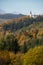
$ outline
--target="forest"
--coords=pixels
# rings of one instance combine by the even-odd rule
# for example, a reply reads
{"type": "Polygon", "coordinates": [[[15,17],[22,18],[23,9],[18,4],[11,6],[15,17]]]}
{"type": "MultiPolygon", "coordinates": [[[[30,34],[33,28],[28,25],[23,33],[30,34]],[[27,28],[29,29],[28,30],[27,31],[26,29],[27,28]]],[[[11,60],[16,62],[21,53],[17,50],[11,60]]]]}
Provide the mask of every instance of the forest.
{"type": "Polygon", "coordinates": [[[29,16],[25,16],[18,18],[13,19],[11,20],[7,20],[3,23],[0,23],[0,65],[43,65],[43,16],[39,16],[41,15],[37,16],[36,18],[31,17],[31,19],[29,16]]]}

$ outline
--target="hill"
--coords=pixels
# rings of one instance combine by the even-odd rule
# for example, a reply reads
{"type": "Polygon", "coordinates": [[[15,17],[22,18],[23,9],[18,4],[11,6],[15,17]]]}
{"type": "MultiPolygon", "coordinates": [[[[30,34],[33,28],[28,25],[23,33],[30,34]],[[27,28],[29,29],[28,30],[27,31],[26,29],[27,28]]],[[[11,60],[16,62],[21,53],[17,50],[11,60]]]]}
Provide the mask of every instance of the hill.
{"type": "Polygon", "coordinates": [[[13,19],[3,20],[5,22],[0,23],[0,64],[3,65],[43,65],[43,16],[38,16],[35,18],[31,17],[31,18],[28,16],[24,16],[22,17],[13,19]]]}
{"type": "Polygon", "coordinates": [[[9,19],[18,18],[24,16],[23,14],[14,14],[9,13],[5,14],[0,14],[0,19],[9,19]]]}
{"type": "MultiPolygon", "coordinates": [[[[30,18],[29,16],[25,16],[23,17],[17,18],[10,20],[6,20],[4,23],[0,24],[0,32],[2,32],[1,36],[2,35],[6,35],[7,33],[10,34],[11,33],[12,34],[13,33],[16,37],[18,40],[18,41],[20,44],[21,46],[24,42],[25,40],[27,43],[30,42],[31,39],[38,38],[38,39],[42,37],[43,33],[43,17],[41,16],[36,17],[38,18],[30,18]]],[[[34,41],[33,39],[31,43],[34,41]]]]}
{"type": "Polygon", "coordinates": [[[37,16],[37,18],[31,18],[28,16],[22,16],[24,17],[17,18],[10,20],[5,20],[4,24],[3,22],[2,25],[3,29],[6,30],[15,31],[20,29],[24,27],[26,27],[32,24],[40,22],[43,22],[43,17],[41,16],[37,16]]]}

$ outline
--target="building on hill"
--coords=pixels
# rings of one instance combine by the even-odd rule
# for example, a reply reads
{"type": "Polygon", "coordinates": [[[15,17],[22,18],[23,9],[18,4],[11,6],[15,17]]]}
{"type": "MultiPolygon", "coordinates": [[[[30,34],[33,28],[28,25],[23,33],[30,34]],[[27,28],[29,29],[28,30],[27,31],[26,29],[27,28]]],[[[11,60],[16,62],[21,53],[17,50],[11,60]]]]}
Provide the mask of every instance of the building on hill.
{"type": "Polygon", "coordinates": [[[33,15],[31,11],[30,12],[30,18],[37,18],[38,15],[33,15]]]}
{"type": "Polygon", "coordinates": [[[32,18],[32,12],[30,10],[30,18],[32,18]]]}

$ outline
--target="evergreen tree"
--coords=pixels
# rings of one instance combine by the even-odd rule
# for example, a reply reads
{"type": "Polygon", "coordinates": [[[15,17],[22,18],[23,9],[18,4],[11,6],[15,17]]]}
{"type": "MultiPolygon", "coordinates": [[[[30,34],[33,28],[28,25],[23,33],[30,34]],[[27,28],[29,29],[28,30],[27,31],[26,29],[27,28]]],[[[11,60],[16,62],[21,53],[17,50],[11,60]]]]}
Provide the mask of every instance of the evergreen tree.
{"type": "Polygon", "coordinates": [[[20,45],[19,47],[18,41],[19,40],[15,39],[14,44],[14,49],[15,55],[20,49],[20,45]]]}
{"type": "Polygon", "coordinates": [[[27,51],[27,47],[26,42],[24,42],[23,49],[23,53],[26,53],[27,51]]]}

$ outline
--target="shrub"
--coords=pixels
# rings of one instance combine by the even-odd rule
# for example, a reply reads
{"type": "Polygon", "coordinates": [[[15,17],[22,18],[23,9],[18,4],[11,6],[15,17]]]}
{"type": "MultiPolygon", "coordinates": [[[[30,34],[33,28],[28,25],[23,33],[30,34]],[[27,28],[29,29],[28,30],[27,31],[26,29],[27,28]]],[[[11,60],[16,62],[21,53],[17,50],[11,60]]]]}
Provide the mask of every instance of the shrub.
{"type": "Polygon", "coordinates": [[[24,56],[23,65],[43,65],[43,46],[40,46],[36,47],[32,49],[29,50],[24,56]]]}
{"type": "Polygon", "coordinates": [[[0,65],[9,65],[10,63],[10,56],[8,51],[0,51],[0,65]]]}
{"type": "Polygon", "coordinates": [[[11,61],[10,65],[22,65],[22,57],[24,55],[19,53],[17,54],[10,53],[10,57],[11,61]]]}

